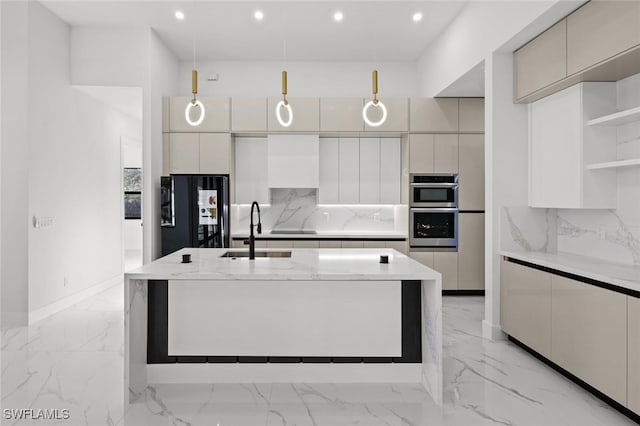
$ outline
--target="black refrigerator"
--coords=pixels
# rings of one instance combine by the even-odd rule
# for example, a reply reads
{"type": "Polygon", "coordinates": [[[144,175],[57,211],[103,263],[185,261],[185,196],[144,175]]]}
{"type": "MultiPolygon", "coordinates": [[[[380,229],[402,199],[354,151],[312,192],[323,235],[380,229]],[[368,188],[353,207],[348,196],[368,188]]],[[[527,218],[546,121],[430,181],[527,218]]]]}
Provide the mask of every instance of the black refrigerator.
{"type": "Polygon", "coordinates": [[[166,255],[186,247],[203,248],[218,248],[229,247],[229,178],[225,175],[173,175],[161,177],[161,226],[162,256],[166,255]]]}

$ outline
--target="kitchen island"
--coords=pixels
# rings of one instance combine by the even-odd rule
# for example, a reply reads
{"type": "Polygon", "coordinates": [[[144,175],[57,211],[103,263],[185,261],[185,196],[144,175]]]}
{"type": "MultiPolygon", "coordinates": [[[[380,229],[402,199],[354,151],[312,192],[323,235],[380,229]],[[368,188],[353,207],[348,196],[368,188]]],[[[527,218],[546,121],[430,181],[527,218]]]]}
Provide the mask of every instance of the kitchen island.
{"type": "Polygon", "coordinates": [[[229,249],[189,249],[178,251],[125,274],[125,403],[134,402],[149,383],[366,382],[420,382],[438,404],[442,402],[442,368],[441,275],[393,249],[298,249],[274,251],[258,250],[254,261],[243,257],[247,252],[229,249]],[[183,254],[191,254],[191,263],[183,263],[183,254]],[[388,256],[388,263],[380,263],[380,255],[388,256]]]}

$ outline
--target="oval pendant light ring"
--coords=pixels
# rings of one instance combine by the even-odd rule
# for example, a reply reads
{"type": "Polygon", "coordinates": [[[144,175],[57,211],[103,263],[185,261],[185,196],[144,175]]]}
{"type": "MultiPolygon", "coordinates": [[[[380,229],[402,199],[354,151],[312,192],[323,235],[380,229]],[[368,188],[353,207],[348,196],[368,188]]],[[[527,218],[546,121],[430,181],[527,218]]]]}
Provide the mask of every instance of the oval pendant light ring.
{"type": "Polygon", "coordinates": [[[293,116],[292,108],[288,102],[286,104],[284,100],[280,100],[276,106],[276,116],[279,123],[282,127],[288,127],[292,124],[293,116]],[[281,112],[282,108],[283,108],[287,109],[288,113],[288,120],[285,122],[282,117],[281,112]]]}
{"type": "Polygon", "coordinates": [[[383,124],[387,117],[387,110],[384,104],[379,100],[375,102],[371,99],[364,107],[362,113],[363,119],[367,125],[373,127],[377,127],[383,124]],[[377,121],[371,121],[368,116],[368,111],[371,106],[381,108],[382,112],[382,117],[377,121]]]}
{"type": "Polygon", "coordinates": [[[205,115],[205,109],[203,104],[198,100],[194,102],[189,102],[185,110],[185,118],[188,123],[192,126],[199,126],[203,122],[205,115]],[[192,121],[190,115],[190,111],[194,107],[200,108],[200,116],[196,121],[192,121]]]}

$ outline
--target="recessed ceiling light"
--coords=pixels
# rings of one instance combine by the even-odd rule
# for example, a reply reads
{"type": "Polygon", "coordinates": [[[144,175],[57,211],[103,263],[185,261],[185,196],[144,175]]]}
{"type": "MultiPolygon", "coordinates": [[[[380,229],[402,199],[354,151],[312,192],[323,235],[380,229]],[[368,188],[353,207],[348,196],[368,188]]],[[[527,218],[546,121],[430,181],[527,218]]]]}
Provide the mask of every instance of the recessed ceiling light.
{"type": "Polygon", "coordinates": [[[264,16],[264,13],[260,10],[256,10],[254,13],[254,18],[259,21],[263,20],[264,16]]]}
{"type": "Polygon", "coordinates": [[[341,22],[343,19],[343,13],[340,11],[336,11],[333,16],[334,20],[337,22],[341,22]]]}
{"type": "Polygon", "coordinates": [[[184,20],[185,16],[183,12],[178,10],[178,11],[175,12],[175,18],[179,20],[184,20]]]}
{"type": "Polygon", "coordinates": [[[422,20],[423,16],[421,12],[417,12],[413,14],[412,19],[415,22],[420,22],[422,20]]]}

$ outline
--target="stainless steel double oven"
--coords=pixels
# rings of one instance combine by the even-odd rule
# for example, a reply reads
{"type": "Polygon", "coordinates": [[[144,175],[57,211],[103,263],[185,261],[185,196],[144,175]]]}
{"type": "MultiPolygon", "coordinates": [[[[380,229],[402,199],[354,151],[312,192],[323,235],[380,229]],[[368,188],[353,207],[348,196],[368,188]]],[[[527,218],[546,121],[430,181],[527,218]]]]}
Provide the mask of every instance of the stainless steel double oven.
{"type": "Polygon", "coordinates": [[[424,249],[430,251],[457,251],[458,241],[458,174],[410,174],[410,246],[414,249],[424,249]]]}

